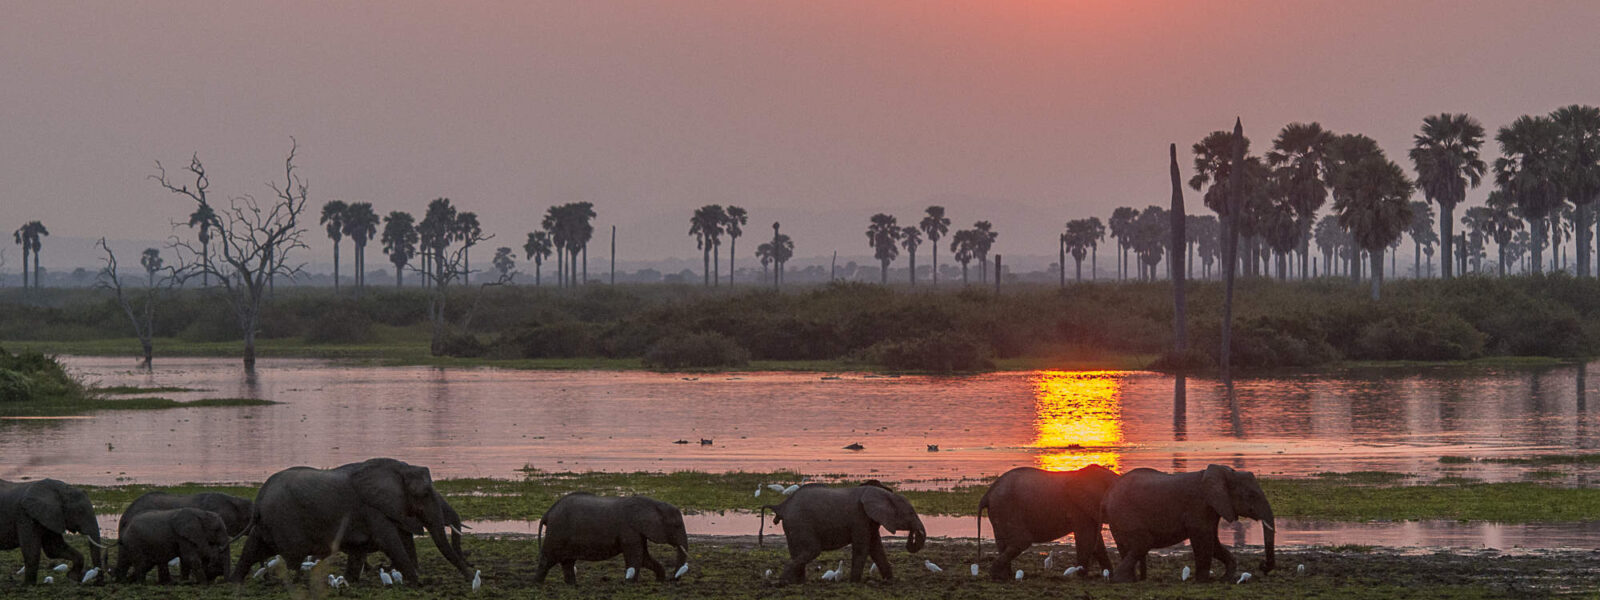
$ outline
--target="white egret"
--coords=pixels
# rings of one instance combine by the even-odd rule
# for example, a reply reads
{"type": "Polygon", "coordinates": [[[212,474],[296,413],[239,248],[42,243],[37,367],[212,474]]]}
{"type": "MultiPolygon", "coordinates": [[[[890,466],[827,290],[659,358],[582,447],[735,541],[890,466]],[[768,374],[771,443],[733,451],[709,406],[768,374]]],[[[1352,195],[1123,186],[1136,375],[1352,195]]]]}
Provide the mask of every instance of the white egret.
{"type": "Polygon", "coordinates": [[[379,577],[384,586],[392,585],[394,581],[391,575],[382,568],[380,567],[378,570],[379,577]]]}
{"type": "Polygon", "coordinates": [[[753,496],[759,498],[761,495],[763,490],[762,488],[758,486],[755,491],[753,496]]]}
{"type": "Polygon", "coordinates": [[[626,569],[624,577],[625,581],[629,581],[633,580],[636,574],[636,570],[633,566],[626,569]]]}
{"type": "Polygon", "coordinates": [[[1304,564],[1298,564],[1296,568],[1296,573],[1299,575],[1305,575],[1306,572],[1306,568],[1304,564]]]}
{"type": "Polygon", "coordinates": [[[1053,568],[1055,552],[1051,552],[1047,554],[1044,560],[1044,566],[1047,570],[1053,568]]]}
{"type": "Polygon", "coordinates": [[[1084,570],[1083,566],[1072,566],[1065,570],[1063,574],[1064,577],[1070,577],[1075,575],[1084,570]]]}
{"type": "Polygon", "coordinates": [[[393,580],[396,585],[404,585],[404,578],[402,573],[397,569],[391,570],[391,576],[393,580]]]}
{"type": "Polygon", "coordinates": [[[1107,579],[1110,577],[1111,573],[1109,569],[1103,569],[1102,573],[1102,577],[1107,579]]]}
{"type": "Polygon", "coordinates": [[[782,490],[782,494],[786,496],[791,495],[795,492],[800,488],[800,484],[792,484],[782,490]]]}
{"type": "Polygon", "coordinates": [[[1024,570],[1018,569],[1015,573],[1015,579],[1019,581],[1023,580],[1024,576],[1024,570]]]}
{"type": "Polygon", "coordinates": [[[673,579],[680,579],[689,571],[689,566],[686,561],[675,573],[673,579]]]}
{"type": "Polygon", "coordinates": [[[302,571],[310,571],[317,565],[318,561],[312,559],[308,556],[306,560],[301,563],[300,567],[302,571]]]}
{"type": "Polygon", "coordinates": [[[942,568],[941,568],[930,560],[925,560],[924,565],[929,571],[936,573],[942,572],[942,568]]]}
{"type": "MultiPolygon", "coordinates": [[[[474,592],[481,588],[482,583],[481,576],[481,570],[476,570],[471,584],[471,588],[474,592]]],[[[629,569],[632,571],[632,568],[629,569]]]]}
{"type": "Polygon", "coordinates": [[[1187,581],[1191,577],[1192,573],[1190,566],[1185,566],[1182,570],[1180,576],[1180,581],[1187,581]]]}
{"type": "Polygon", "coordinates": [[[1252,575],[1248,572],[1242,572],[1236,584],[1242,584],[1248,581],[1252,580],[1252,575]]]}
{"type": "Polygon", "coordinates": [[[978,564],[975,563],[970,566],[970,572],[971,576],[976,577],[980,575],[980,569],[978,564]]]}
{"type": "Polygon", "coordinates": [[[100,568],[96,567],[88,570],[84,575],[80,583],[86,584],[100,575],[100,568]]]}
{"type": "Polygon", "coordinates": [[[176,569],[180,567],[181,563],[181,557],[175,557],[167,562],[168,567],[172,569],[176,569]]]}
{"type": "Polygon", "coordinates": [[[768,484],[767,488],[776,493],[784,493],[785,488],[783,485],[774,483],[775,484],[768,484]]]}
{"type": "Polygon", "coordinates": [[[21,568],[19,568],[19,569],[16,573],[17,576],[21,576],[25,574],[26,567],[25,566],[21,568]]]}
{"type": "Polygon", "coordinates": [[[273,568],[277,566],[281,561],[281,556],[274,556],[266,563],[266,568],[273,568]]]}
{"type": "Polygon", "coordinates": [[[868,575],[877,573],[878,569],[877,564],[874,562],[870,564],[868,575]]]}
{"type": "Polygon", "coordinates": [[[261,567],[256,570],[252,575],[253,579],[259,580],[263,579],[267,570],[266,567],[261,567]]]}
{"type": "Polygon", "coordinates": [[[765,579],[769,579],[772,577],[773,573],[772,569],[766,569],[764,576],[765,579]]]}
{"type": "Polygon", "coordinates": [[[64,563],[54,567],[52,571],[59,572],[65,572],[69,569],[69,565],[64,563]]]}
{"type": "Polygon", "coordinates": [[[53,584],[54,580],[53,576],[46,576],[44,579],[43,583],[48,584],[53,584]]]}
{"type": "Polygon", "coordinates": [[[833,581],[835,574],[835,570],[826,570],[820,578],[824,581],[833,581]]]}

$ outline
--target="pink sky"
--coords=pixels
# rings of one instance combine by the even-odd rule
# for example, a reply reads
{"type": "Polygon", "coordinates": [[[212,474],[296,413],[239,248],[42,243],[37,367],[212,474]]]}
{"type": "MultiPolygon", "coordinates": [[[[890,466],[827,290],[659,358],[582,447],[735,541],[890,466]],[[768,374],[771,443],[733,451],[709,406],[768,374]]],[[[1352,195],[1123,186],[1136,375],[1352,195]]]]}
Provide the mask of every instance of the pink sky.
{"type": "Polygon", "coordinates": [[[26,220],[43,219],[56,237],[160,238],[190,207],[146,180],[156,159],[180,166],[194,150],[210,165],[218,193],[264,193],[293,135],[299,139],[313,200],[372,201],[379,210],[420,210],[431,197],[446,196],[480,215],[496,244],[517,247],[548,204],[578,200],[596,202],[601,229],[621,228],[620,255],[636,259],[697,254],[686,224],[691,209],[708,201],[747,207],[757,236],[780,218],[803,256],[865,254],[866,217],[883,210],[911,222],[928,202],[944,203],[959,225],[989,218],[1001,233],[999,252],[1053,255],[1056,232],[1067,219],[1167,201],[1165,145],[1187,145],[1241,116],[1258,149],[1287,121],[1316,120],[1335,130],[1368,133],[1400,160],[1424,114],[1466,111],[1494,129],[1516,117],[1572,103],[1600,103],[1600,6],[1592,2],[1358,1],[1354,2],[730,1],[675,0],[659,2],[4,2],[0,33],[0,224],[7,232],[26,220]]]}

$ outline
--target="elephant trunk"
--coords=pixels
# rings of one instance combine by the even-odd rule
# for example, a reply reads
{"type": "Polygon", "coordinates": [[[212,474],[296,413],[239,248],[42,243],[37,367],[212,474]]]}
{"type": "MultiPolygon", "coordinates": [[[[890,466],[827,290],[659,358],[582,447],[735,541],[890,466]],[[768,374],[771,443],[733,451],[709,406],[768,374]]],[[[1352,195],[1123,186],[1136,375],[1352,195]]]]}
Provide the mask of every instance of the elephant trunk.
{"type": "Polygon", "coordinates": [[[675,546],[675,551],[677,562],[677,564],[682,565],[687,564],[688,558],[687,550],[686,545],[679,545],[675,546]]]}
{"type": "Polygon", "coordinates": [[[1260,569],[1263,575],[1271,572],[1275,567],[1275,521],[1270,509],[1261,521],[1263,528],[1263,534],[1265,553],[1265,557],[1260,569]]]}
{"type": "Polygon", "coordinates": [[[451,541],[446,534],[443,512],[438,506],[434,505],[428,509],[428,517],[425,527],[435,545],[441,553],[452,565],[456,567],[464,579],[470,580],[474,573],[465,560],[457,545],[452,545],[451,541]]]}
{"type": "Polygon", "coordinates": [[[919,518],[908,532],[907,545],[907,551],[911,553],[917,553],[922,549],[926,541],[926,531],[919,518]]]}

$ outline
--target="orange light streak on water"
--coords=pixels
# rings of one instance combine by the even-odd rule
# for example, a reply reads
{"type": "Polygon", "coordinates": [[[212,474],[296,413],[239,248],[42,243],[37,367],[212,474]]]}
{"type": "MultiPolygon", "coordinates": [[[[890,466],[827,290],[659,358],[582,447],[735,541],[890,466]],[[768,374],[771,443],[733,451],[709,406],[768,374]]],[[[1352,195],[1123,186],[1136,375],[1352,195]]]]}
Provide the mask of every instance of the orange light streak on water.
{"type": "Polygon", "coordinates": [[[1031,445],[1044,451],[1035,456],[1040,469],[1056,471],[1074,470],[1092,464],[1098,464],[1115,470],[1119,468],[1120,446],[1123,440],[1120,394],[1123,372],[1107,371],[1043,371],[1035,375],[1035,439],[1031,445]]]}

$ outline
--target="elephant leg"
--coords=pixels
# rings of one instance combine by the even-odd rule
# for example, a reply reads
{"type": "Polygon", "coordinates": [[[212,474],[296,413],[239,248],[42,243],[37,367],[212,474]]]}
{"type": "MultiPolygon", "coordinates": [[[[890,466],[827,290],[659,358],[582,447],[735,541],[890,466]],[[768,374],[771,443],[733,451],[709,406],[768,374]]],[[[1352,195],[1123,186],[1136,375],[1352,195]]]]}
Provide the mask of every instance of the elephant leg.
{"type": "Polygon", "coordinates": [[[257,533],[252,533],[247,538],[238,560],[227,580],[233,583],[243,583],[250,569],[258,563],[267,560],[276,553],[257,533]]]}
{"type": "Polygon", "coordinates": [[[358,582],[367,565],[366,562],[367,553],[363,552],[347,552],[347,563],[344,576],[348,583],[354,584],[358,582]]]}
{"type": "Polygon", "coordinates": [[[641,550],[642,550],[641,557],[643,567],[650,570],[655,573],[658,581],[666,581],[666,573],[665,569],[649,552],[648,545],[642,545],[641,550]]]}
{"type": "Polygon", "coordinates": [[[805,572],[807,565],[821,554],[820,550],[814,547],[797,549],[791,548],[791,559],[785,568],[781,583],[803,583],[805,579],[805,572]]]}
{"type": "Polygon", "coordinates": [[[870,548],[874,546],[881,546],[881,538],[875,525],[870,532],[856,532],[853,536],[851,547],[851,568],[849,579],[852,583],[859,583],[863,574],[863,570],[870,548]]]}
{"type": "Polygon", "coordinates": [[[392,565],[404,576],[405,580],[421,585],[421,579],[417,570],[417,565],[406,551],[405,543],[402,539],[398,530],[390,528],[377,527],[373,535],[373,539],[382,553],[387,557],[392,565]]]}
{"type": "Polygon", "coordinates": [[[45,534],[41,540],[42,550],[45,556],[55,559],[67,559],[71,562],[67,577],[75,582],[82,578],[84,557],[67,543],[60,535],[52,534],[45,534]]]}
{"type": "Polygon", "coordinates": [[[1196,581],[1202,583],[1211,581],[1210,571],[1212,556],[1217,543],[1207,540],[1203,536],[1191,538],[1191,544],[1196,564],[1196,581]]]}
{"type": "Polygon", "coordinates": [[[209,583],[205,577],[205,566],[200,548],[196,547],[189,547],[182,551],[180,567],[179,581],[192,579],[197,583],[209,583]]]}
{"type": "Polygon", "coordinates": [[[1119,561],[1113,571],[1112,581],[1119,583],[1133,582],[1137,580],[1137,570],[1139,563],[1145,560],[1149,551],[1149,547],[1141,541],[1130,540],[1125,543],[1123,539],[1117,539],[1120,554],[1119,561]]]}
{"type": "Polygon", "coordinates": [[[1228,548],[1217,540],[1213,542],[1214,544],[1214,552],[1221,561],[1225,567],[1224,578],[1230,580],[1236,575],[1237,564],[1235,558],[1228,548]]]}
{"type": "MultiPolygon", "coordinates": [[[[160,561],[157,561],[155,568],[157,572],[157,581],[159,584],[166,585],[171,584],[173,580],[169,570],[168,563],[160,561]]],[[[179,565],[185,567],[187,565],[179,565]]]]}
{"type": "Polygon", "coordinates": [[[119,553],[117,560],[108,576],[110,581],[117,582],[125,582],[128,573],[132,566],[127,556],[125,551],[119,553]]]}
{"type": "Polygon", "coordinates": [[[1083,566],[1086,570],[1097,563],[1104,569],[1111,569],[1112,565],[1101,533],[1100,527],[1097,523],[1090,526],[1084,526],[1074,532],[1075,551],[1079,565],[1083,566]]]}
{"type": "Polygon", "coordinates": [[[995,558],[990,566],[990,578],[995,581],[1004,581],[1013,578],[1011,567],[1012,561],[1024,551],[1031,547],[1031,543],[1020,541],[1016,541],[1007,545],[995,558]]]}
{"type": "Polygon", "coordinates": [[[413,564],[421,565],[418,559],[415,540],[415,536],[405,533],[407,534],[400,534],[408,556],[413,564]]]}
{"type": "Polygon", "coordinates": [[[625,568],[635,569],[635,576],[632,581],[639,581],[639,576],[643,566],[643,557],[645,541],[642,537],[640,538],[626,539],[622,542],[621,547],[625,565],[625,568]]]}
{"type": "Polygon", "coordinates": [[[890,562],[887,558],[886,553],[880,538],[875,540],[868,548],[870,556],[874,564],[877,565],[880,574],[885,581],[893,581],[893,570],[890,562]]]}
{"type": "Polygon", "coordinates": [[[134,566],[134,571],[129,581],[142,583],[147,577],[149,572],[155,565],[146,561],[141,561],[134,566]]]}
{"type": "Polygon", "coordinates": [[[546,550],[541,549],[538,558],[538,562],[533,578],[535,583],[543,583],[547,576],[549,569],[557,563],[554,559],[546,550]]]}
{"type": "Polygon", "coordinates": [[[38,571],[42,546],[40,535],[34,528],[32,522],[25,522],[18,524],[19,544],[23,557],[24,567],[23,584],[35,584],[38,580],[38,571]]]}
{"type": "Polygon", "coordinates": [[[576,571],[575,567],[576,563],[576,559],[568,559],[561,562],[563,576],[565,583],[572,585],[576,585],[576,571]]]}

